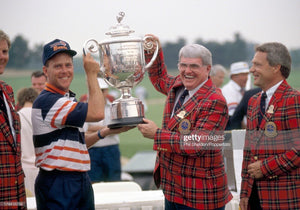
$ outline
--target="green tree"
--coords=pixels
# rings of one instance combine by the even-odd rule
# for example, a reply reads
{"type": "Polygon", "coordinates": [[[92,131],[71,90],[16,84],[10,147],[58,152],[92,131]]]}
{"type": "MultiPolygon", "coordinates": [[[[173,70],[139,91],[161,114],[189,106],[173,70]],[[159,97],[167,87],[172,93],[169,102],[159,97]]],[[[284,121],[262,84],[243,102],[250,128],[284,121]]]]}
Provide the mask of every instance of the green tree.
{"type": "Polygon", "coordinates": [[[300,49],[294,49],[296,50],[291,50],[292,64],[294,68],[299,68],[300,66],[300,49]]]}
{"type": "Polygon", "coordinates": [[[237,32],[234,36],[235,38],[233,43],[232,44],[231,48],[232,60],[233,58],[232,62],[242,61],[246,61],[247,55],[247,42],[242,39],[240,34],[238,33],[237,32]]]}
{"type": "Polygon", "coordinates": [[[8,67],[11,67],[19,69],[25,68],[29,65],[28,64],[30,57],[30,52],[28,46],[28,41],[21,36],[22,35],[17,35],[13,41],[10,48],[9,53],[10,58],[8,67]]]}
{"type": "Polygon", "coordinates": [[[179,51],[186,43],[185,39],[181,38],[179,38],[176,43],[168,42],[167,42],[162,46],[164,51],[165,64],[166,64],[169,70],[173,69],[177,69],[178,57],[178,53],[179,51]]]}
{"type": "Polygon", "coordinates": [[[231,63],[239,61],[248,61],[248,51],[249,51],[248,47],[247,42],[242,39],[240,34],[236,33],[234,36],[234,41],[227,41],[223,43],[221,43],[214,41],[210,41],[206,42],[204,41],[200,38],[196,39],[195,43],[203,45],[211,51],[213,59],[213,64],[219,64],[223,65],[228,68],[231,64],[231,63]]]}
{"type": "Polygon", "coordinates": [[[41,69],[43,65],[42,62],[43,45],[44,44],[35,44],[34,48],[31,50],[30,51],[30,56],[29,56],[30,58],[28,66],[31,69],[41,69]]]}

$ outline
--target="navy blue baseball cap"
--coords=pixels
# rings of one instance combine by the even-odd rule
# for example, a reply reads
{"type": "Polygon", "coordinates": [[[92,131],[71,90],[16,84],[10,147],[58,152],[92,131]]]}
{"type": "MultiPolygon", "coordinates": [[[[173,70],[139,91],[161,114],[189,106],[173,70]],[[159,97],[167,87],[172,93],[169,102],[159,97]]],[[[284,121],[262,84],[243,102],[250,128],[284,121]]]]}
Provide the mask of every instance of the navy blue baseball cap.
{"type": "Polygon", "coordinates": [[[63,52],[65,52],[71,55],[72,57],[76,55],[77,53],[77,52],[71,49],[68,43],[62,40],[56,39],[50,42],[45,45],[44,46],[43,55],[42,57],[44,66],[48,60],[58,53],[63,52]]]}

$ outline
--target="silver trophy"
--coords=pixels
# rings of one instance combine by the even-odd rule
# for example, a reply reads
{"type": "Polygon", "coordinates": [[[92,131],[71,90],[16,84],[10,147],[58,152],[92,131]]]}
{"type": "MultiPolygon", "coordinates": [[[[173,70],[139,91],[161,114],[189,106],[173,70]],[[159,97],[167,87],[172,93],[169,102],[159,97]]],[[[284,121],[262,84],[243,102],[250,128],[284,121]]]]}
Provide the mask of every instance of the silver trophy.
{"type": "Polygon", "coordinates": [[[111,37],[98,43],[96,40],[92,39],[88,40],[84,45],[84,51],[93,54],[99,54],[100,58],[100,72],[98,76],[102,78],[111,86],[120,90],[121,94],[120,98],[115,100],[111,105],[111,123],[107,126],[110,128],[116,128],[124,126],[134,126],[140,123],[143,123],[144,111],[144,107],[140,99],[131,96],[131,89],[141,82],[144,76],[145,70],[152,65],[158,54],[158,43],[155,44],[148,39],[152,36],[145,36],[144,38],[136,37],[129,35],[134,32],[126,25],[120,24],[125,15],[125,12],[120,12],[117,18],[118,24],[110,28],[106,35],[110,35],[111,37]],[[149,63],[145,62],[144,50],[149,50],[153,51],[155,46],[156,48],[152,58],[149,63]]]}

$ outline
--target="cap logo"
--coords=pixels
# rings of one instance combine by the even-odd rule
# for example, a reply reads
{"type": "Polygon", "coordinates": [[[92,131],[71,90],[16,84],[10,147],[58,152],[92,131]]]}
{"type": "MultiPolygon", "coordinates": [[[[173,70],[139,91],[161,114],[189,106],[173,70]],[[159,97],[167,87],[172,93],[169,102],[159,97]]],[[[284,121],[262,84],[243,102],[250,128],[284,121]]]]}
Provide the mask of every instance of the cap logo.
{"type": "Polygon", "coordinates": [[[65,45],[67,45],[64,41],[61,41],[57,42],[49,46],[54,50],[52,51],[56,51],[61,49],[65,49],[68,50],[67,46],[65,45]]]}
{"type": "Polygon", "coordinates": [[[56,39],[51,42],[45,45],[44,44],[43,58],[42,56],[43,64],[45,65],[47,61],[55,55],[60,52],[64,52],[69,54],[70,56],[74,56],[77,54],[76,51],[70,49],[70,47],[68,43],[62,40],[56,39]]]}

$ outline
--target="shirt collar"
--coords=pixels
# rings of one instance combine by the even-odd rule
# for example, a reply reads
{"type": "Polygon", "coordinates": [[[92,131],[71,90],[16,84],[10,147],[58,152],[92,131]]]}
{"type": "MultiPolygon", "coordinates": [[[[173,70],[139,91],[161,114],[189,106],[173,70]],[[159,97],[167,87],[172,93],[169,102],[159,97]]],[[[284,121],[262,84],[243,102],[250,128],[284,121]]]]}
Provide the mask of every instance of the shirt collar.
{"type": "Polygon", "coordinates": [[[273,95],[277,89],[283,81],[282,79],[281,81],[276,84],[270,88],[266,91],[267,98],[266,99],[266,105],[268,105],[273,95]]]}
{"type": "Polygon", "coordinates": [[[208,77],[207,79],[195,88],[191,90],[187,91],[189,92],[189,97],[192,97],[204,84],[208,81],[208,77]]]}
{"type": "Polygon", "coordinates": [[[267,97],[267,98],[271,98],[272,97],[274,93],[283,81],[282,79],[281,81],[276,84],[270,88],[266,91],[267,97]]]}
{"type": "Polygon", "coordinates": [[[48,83],[46,83],[46,85],[45,90],[55,93],[56,93],[66,96],[64,97],[73,98],[77,95],[75,93],[69,90],[69,92],[67,92],[63,91],[48,83]]]}

